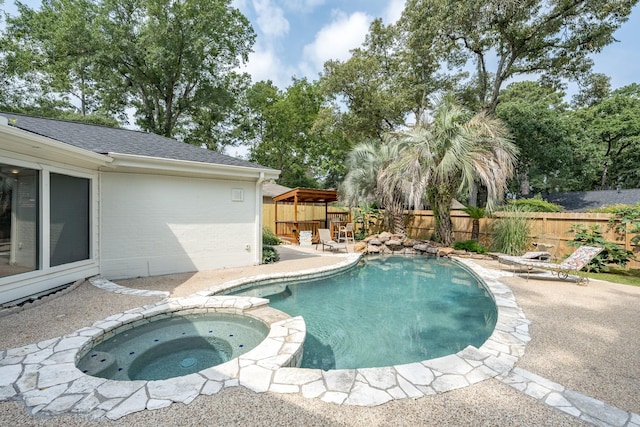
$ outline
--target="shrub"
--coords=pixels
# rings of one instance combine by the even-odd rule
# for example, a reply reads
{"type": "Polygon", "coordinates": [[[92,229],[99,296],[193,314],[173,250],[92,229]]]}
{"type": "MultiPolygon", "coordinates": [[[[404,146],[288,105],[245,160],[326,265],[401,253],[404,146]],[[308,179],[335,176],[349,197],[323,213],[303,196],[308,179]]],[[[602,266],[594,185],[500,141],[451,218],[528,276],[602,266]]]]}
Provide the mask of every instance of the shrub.
{"type": "Polygon", "coordinates": [[[517,207],[524,211],[531,212],[559,212],[563,210],[562,206],[544,200],[538,195],[532,198],[525,198],[513,200],[510,200],[508,206],[517,207]]]}
{"type": "Polygon", "coordinates": [[[280,239],[273,233],[270,228],[266,227],[263,228],[262,241],[263,245],[272,245],[270,246],[278,245],[282,243],[280,239]]]}
{"type": "Polygon", "coordinates": [[[608,213],[614,215],[609,221],[609,228],[614,229],[617,234],[624,237],[627,233],[635,236],[631,239],[631,243],[636,245],[640,244],[640,202],[636,205],[613,205],[593,210],[595,212],[608,213]]]}
{"type": "Polygon", "coordinates": [[[519,206],[508,207],[505,211],[505,216],[496,219],[493,223],[493,240],[491,246],[493,250],[510,255],[519,255],[525,252],[529,245],[529,237],[531,225],[523,210],[519,206]]]}
{"type": "Polygon", "coordinates": [[[487,249],[475,240],[469,240],[463,241],[454,242],[453,248],[457,250],[466,250],[470,252],[474,252],[482,254],[487,253],[487,249]]]}
{"type": "Polygon", "coordinates": [[[575,233],[574,238],[566,244],[575,247],[585,245],[598,246],[604,248],[602,252],[591,261],[589,265],[591,270],[595,272],[608,271],[608,265],[614,264],[624,268],[629,261],[634,258],[634,253],[613,242],[605,240],[602,233],[601,226],[597,225],[590,226],[588,229],[582,224],[573,224],[568,232],[575,233]]]}
{"type": "Polygon", "coordinates": [[[263,245],[262,259],[262,263],[265,264],[274,263],[278,261],[279,261],[279,255],[278,253],[273,246],[265,245],[263,245]]]}
{"type": "Polygon", "coordinates": [[[356,230],[354,236],[355,240],[361,240],[372,234],[373,227],[374,227],[384,219],[384,215],[372,204],[368,205],[361,202],[358,207],[352,210],[354,223],[356,224],[356,230]]]}

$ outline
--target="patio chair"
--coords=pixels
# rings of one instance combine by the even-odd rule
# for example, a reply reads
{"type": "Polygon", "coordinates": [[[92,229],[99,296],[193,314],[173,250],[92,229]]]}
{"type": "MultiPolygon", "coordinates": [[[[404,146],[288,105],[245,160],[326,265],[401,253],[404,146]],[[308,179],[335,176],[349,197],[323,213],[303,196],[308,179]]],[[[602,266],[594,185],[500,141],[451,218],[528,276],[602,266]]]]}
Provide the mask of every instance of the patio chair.
{"type": "Polygon", "coordinates": [[[354,228],[353,223],[350,222],[343,226],[340,226],[338,233],[338,239],[336,240],[340,241],[344,238],[345,242],[349,244],[349,234],[351,239],[351,240],[354,244],[355,243],[354,232],[354,228]]]}
{"type": "Polygon", "coordinates": [[[531,251],[519,256],[499,255],[498,260],[500,263],[512,265],[517,264],[521,264],[522,262],[533,261],[548,262],[552,259],[552,254],[547,251],[531,251]]]}
{"type": "Polygon", "coordinates": [[[589,281],[587,276],[580,276],[579,272],[604,249],[600,247],[586,246],[580,246],[567,258],[558,264],[553,263],[528,260],[516,261],[512,260],[516,264],[527,268],[527,280],[532,269],[539,269],[551,271],[557,274],[560,279],[566,279],[570,273],[575,273],[578,284],[585,284],[589,281]]]}
{"type": "Polygon", "coordinates": [[[347,252],[347,247],[346,243],[342,244],[337,242],[332,239],[331,232],[329,229],[318,229],[319,239],[317,247],[316,245],[316,250],[321,243],[323,251],[325,250],[325,246],[328,246],[330,250],[338,250],[343,249],[347,252]]]}

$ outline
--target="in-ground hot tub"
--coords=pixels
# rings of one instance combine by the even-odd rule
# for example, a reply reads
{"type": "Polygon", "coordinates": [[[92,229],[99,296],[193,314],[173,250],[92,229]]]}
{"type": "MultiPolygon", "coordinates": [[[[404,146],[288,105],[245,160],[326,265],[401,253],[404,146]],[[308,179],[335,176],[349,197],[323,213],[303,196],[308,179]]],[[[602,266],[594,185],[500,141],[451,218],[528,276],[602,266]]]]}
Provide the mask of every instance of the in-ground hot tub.
{"type": "Polygon", "coordinates": [[[84,374],[115,380],[159,380],[187,375],[224,363],[249,351],[262,342],[269,334],[269,327],[261,321],[248,316],[221,312],[208,312],[184,314],[179,311],[149,318],[147,323],[136,326],[125,325],[115,330],[111,336],[93,345],[78,361],[76,365],[84,374]]]}

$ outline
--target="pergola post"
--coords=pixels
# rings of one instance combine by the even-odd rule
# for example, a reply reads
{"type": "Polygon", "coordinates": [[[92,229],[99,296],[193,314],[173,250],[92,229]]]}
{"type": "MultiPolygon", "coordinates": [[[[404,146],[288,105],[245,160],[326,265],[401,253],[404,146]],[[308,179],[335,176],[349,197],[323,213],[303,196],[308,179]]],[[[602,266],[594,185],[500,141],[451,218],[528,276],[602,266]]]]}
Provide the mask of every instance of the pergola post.
{"type": "Polygon", "coordinates": [[[294,237],[296,243],[299,243],[299,237],[298,216],[298,197],[297,193],[295,194],[294,195],[294,231],[293,229],[294,237]]]}

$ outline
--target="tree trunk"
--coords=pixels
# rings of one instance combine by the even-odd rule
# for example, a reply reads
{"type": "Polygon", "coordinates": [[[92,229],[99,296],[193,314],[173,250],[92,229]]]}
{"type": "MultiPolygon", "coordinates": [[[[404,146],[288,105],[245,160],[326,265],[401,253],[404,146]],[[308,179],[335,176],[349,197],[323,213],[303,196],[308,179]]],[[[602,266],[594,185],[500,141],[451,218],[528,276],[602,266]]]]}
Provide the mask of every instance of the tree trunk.
{"type": "Polygon", "coordinates": [[[453,239],[452,221],[451,220],[450,211],[451,199],[447,200],[436,200],[432,203],[436,225],[435,228],[437,239],[446,246],[451,246],[453,239]]]}
{"type": "Polygon", "coordinates": [[[470,185],[469,192],[469,199],[468,204],[471,206],[477,207],[478,205],[478,187],[475,181],[470,185]]]}
{"type": "Polygon", "coordinates": [[[403,217],[404,210],[403,206],[399,204],[399,205],[393,207],[390,213],[392,217],[392,232],[396,234],[400,234],[405,235],[404,215],[403,217]]]}
{"type": "Polygon", "coordinates": [[[528,196],[530,193],[530,184],[527,172],[524,172],[519,175],[520,188],[520,192],[522,196],[528,196]]]}
{"type": "Polygon", "coordinates": [[[607,177],[608,171],[608,161],[605,161],[603,165],[603,169],[601,179],[600,188],[601,190],[605,190],[606,188],[607,177]]]}
{"type": "Polygon", "coordinates": [[[479,237],[479,219],[473,219],[472,226],[472,228],[471,239],[474,240],[478,241],[479,237]]]}

